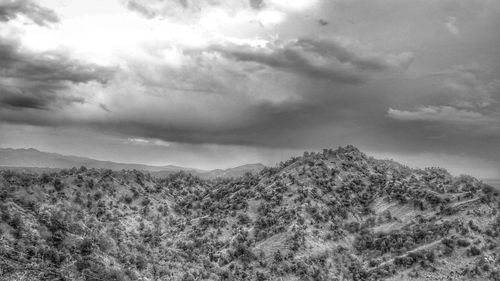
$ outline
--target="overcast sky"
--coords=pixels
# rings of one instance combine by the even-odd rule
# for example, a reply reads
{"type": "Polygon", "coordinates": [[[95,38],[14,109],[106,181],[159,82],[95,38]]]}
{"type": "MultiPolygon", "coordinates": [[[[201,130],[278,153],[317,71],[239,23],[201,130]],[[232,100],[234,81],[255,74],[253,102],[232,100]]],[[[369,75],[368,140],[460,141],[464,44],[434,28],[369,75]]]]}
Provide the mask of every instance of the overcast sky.
{"type": "Polygon", "coordinates": [[[202,168],[221,168],[256,162],[271,164],[302,152],[353,144],[371,155],[398,160],[413,166],[444,166],[455,174],[466,173],[481,177],[500,178],[500,0],[292,0],[23,0],[0,0],[0,147],[32,147],[42,150],[123,162],[134,162],[159,165],[171,164],[202,168]]]}

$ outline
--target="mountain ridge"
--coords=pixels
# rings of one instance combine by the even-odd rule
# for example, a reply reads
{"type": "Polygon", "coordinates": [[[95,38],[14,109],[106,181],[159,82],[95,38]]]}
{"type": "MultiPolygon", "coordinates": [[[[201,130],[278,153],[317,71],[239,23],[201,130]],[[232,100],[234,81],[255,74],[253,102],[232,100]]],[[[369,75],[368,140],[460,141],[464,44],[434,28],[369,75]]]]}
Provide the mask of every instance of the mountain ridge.
{"type": "Polygon", "coordinates": [[[181,171],[187,172],[203,178],[214,178],[223,176],[228,177],[237,177],[242,175],[247,172],[257,172],[265,167],[259,163],[243,165],[226,169],[203,170],[172,165],[157,166],[151,165],[131,163],[124,163],[102,160],[98,160],[86,157],[77,156],[46,152],[31,148],[23,148],[19,149],[7,148],[0,148],[0,167],[6,168],[34,168],[33,171],[48,169],[66,169],[83,166],[90,168],[98,168],[116,170],[137,170],[150,172],[160,176],[164,176],[173,173],[181,171]]]}

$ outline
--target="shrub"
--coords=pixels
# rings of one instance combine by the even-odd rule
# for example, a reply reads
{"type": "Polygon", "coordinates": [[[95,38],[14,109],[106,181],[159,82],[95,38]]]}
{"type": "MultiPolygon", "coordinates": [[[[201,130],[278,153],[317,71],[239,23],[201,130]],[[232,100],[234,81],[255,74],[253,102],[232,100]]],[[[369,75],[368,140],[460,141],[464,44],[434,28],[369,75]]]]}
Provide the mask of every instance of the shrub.
{"type": "Polygon", "coordinates": [[[281,252],[282,251],[278,250],[274,253],[274,258],[273,256],[274,262],[279,263],[283,261],[283,257],[281,252]]]}
{"type": "Polygon", "coordinates": [[[24,224],[23,221],[23,220],[20,214],[16,214],[8,223],[13,229],[17,230],[22,228],[24,224]]]}
{"type": "Polygon", "coordinates": [[[42,173],[42,175],[40,177],[40,181],[42,184],[46,184],[50,183],[52,179],[48,174],[44,173],[42,173]]]}
{"type": "Polygon", "coordinates": [[[468,250],[468,253],[472,256],[476,256],[481,254],[481,250],[475,246],[471,246],[468,250]]]}
{"type": "Polygon", "coordinates": [[[239,224],[245,225],[251,222],[251,221],[250,217],[247,214],[241,213],[238,216],[238,220],[239,224]]]}
{"type": "Polygon", "coordinates": [[[127,195],[126,195],[122,197],[122,200],[127,204],[131,204],[133,202],[133,198],[131,196],[127,195]]]}
{"type": "Polygon", "coordinates": [[[470,242],[468,240],[464,239],[458,239],[457,241],[457,245],[461,247],[466,247],[470,245],[470,242]]]}
{"type": "Polygon", "coordinates": [[[147,265],[147,263],[145,259],[142,255],[137,255],[135,259],[135,265],[138,270],[141,271],[145,269],[147,265]]]}
{"type": "Polygon", "coordinates": [[[64,183],[59,179],[55,179],[54,182],[54,187],[57,192],[59,192],[63,190],[64,188],[64,183]]]}
{"type": "Polygon", "coordinates": [[[92,253],[94,249],[94,244],[92,240],[93,239],[86,238],[80,243],[80,247],[79,245],[81,255],[86,256],[92,254],[92,253]]]}
{"type": "Polygon", "coordinates": [[[145,198],[141,203],[143,207],[144,205],[144,207],[149,205],[151,202],[151,200],[149,198],[145,198]]]}

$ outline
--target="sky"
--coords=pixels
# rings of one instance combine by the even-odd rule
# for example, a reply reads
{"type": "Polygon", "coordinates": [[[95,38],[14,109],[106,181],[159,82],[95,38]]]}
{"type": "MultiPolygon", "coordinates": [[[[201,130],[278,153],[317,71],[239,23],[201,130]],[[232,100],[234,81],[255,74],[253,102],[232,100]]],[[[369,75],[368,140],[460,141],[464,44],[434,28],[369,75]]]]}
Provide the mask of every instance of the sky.
{"type": "Polygon", "coordinates": [[[305,152],[353,144],[369,155],[396,160],[413,167],[442,166],[455,174],[469,174],[484,178],[500,178],[500,0],[293,0],[27,0],[0,0],[0,147],[32,147],[41,150],[114,161],[162,165],[171,164],[203,169],[222,168],[259,162],[270,165],[305,152]]]}

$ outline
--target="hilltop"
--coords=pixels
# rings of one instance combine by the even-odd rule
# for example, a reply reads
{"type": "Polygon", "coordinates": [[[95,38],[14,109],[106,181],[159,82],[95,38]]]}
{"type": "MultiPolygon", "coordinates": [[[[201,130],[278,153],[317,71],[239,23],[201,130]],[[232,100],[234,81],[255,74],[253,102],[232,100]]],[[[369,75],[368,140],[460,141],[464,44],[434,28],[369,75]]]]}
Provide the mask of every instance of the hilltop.
{"type": "Polygon", "coordinates": [[[500,213],[500,196],[495,189],[470,176],[453,177],[442,168],[413,169],[389,160],[379,160],[369,157],[351,145],[334,150],[326,149],[319,153],[307,153],[256,173],[230,179],[202,179],[185,172],[159,177],[138,171],[117,171],[82,167],[38,174],[0,171],[0,280],[500,280],[500,213]]]}

